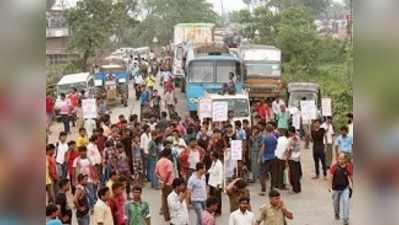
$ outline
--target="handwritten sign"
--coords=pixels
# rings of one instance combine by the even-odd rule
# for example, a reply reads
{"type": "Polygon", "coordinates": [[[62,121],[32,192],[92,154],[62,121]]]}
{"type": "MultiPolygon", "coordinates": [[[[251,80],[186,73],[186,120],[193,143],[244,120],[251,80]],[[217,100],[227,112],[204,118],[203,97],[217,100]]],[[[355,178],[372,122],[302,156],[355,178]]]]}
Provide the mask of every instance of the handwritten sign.
{"type": "Polygon", "coordinates": [[[232,140],[231,143],[231,160],[242,160],[242,141],[240,140],[232,140]]]}
{"type": "Polygon", "coordinates": [[[83,117],[86,119],[92,118],[96,118],[97,116],[97,109],[96,100],[94,99],[83,99],[82,101],[82,105],[83,117]]]}
{"type": "Polygon", "coordinates": [[[316,119],[317,115],[317,111],[316,107],[315,102],[314,100],[306,100],[300,102],[302,115],[302,119],[305,121],[309,121],[315,119],[316,119]]]}
{"type": "Polygon", "coordinates": [[[326,97],[321,99],[323,100],[321,101],[322,105],[322,115],[325,116],[332,116],[332,109],[331,102],[331,98],[328,98],[326,97]]]}
{"type": "Polygon", "coordinates": [[[227,121],[228,117],[228,103],[223,101],[216,101],[212,103],[212,119],[213,121],[218,122],[227,121]]]}
{"type": "Polygon", "coordinates": [[[199,101],[199,106],[198,111],[200,119],[203,120],[205,118],[212,118],[212,103],[211,99],[205,98],[204,98],[199,101]]]}

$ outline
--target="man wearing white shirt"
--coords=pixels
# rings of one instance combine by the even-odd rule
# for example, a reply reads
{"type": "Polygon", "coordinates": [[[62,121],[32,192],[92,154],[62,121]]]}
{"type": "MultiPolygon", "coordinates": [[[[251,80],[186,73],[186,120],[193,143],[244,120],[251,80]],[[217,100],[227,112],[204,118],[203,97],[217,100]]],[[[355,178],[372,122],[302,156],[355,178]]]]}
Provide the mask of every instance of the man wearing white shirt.
{"type": "Polygon", "coordinates": [[[99,198],[94,206],[93,213],[93,217],[92,217],[94,222],[91,224],[96,225],[114,225],[113,218],[110,206],[106,202],[109,201],[111,193],[109,188],[107,187],[102,187],[98,192],[98,196],[99,198]]]}
{"type": "Polygon", "coordinates": [[[147,124],[146,123],[143,127],[144,132],[143,133],[140,137],[140,148],[143,150],[144,154],[144,158],[143,167],[145,172],[146,170],[147,179],[150,180],[150,173],[151,173],[150,169],[148,165],[147,159],[149,152],[149,144],[151,141],[151,130],[149,125],[147,124]]]}
{"type": "Polygon", "coordinates": [[[275,101],[272,102],[272,110],[274,115],[276,115],[281,112],[281,106],[285,106],[285,104],[283,100],[278,96],[275,101]]]}
{"type": "Polygon", "coordinates": [[[286,189],[284,181],[284,174],[287,160],[288,148],[289,141],[288,140],[288,132],[287,130],[283,130],[280,137],[279,137],[277,141],[277,145],[275,153],[277,160],[277,164],[276,162],[277,167],[276,172],[277,170],[276,179],[277,177],[276,185],[277,183],[277,188],[282,189],[286,189]]]}
{"type": "Polygon", "coordinates": [[[229,220],[229,224],[227,225],[256,225],[256,221],[255,214],[248,210],[249,206],[249,198],[247,197],[241,197],[239,200],[239,209],[231,213],[229,220]]]}
{"type": "Polygon", "coordinates": [[[221,214],[221,204],[222,204],[221,200],[221,196],[223,180],[223,165],[218,157],[218,156],[216,152],[211,152],[210,159],[211,157],[212,162],[211,166],[208,171],[209,177],[208,184],[210,188],[209,193],[209,195],[215,197],[218,201],[219,205],[217,211],[216,209],[216,214],[221,214]]]}
{"type": "Polygon", "coordinates": [[[326,118],[326,122],[323,123],[321,127],[325,129],[326,133],[325,131],[324,143],[326,147],[326,167],[329,168],[332,162],[333,150],[334,138],[335,132],[334,127],[332,123],[332,116],[331,118],[330,116],[326,118]]]}
{"type": "Polygon", "coordinates": [[[189,217],[187,205],[186,200],[187,202],[187,197],[188,197],[186,189],[186,185],[183,179],[181,178],[175,178],[172,183],[174,190],[168,195],[167,200],[170,215],[171,219],[170,221],[170,225],[188,225],[189,223],[189,217]]]}
{"type": "Polygon", "coordinates": [[[56,147],[55,158],[57,166],[57,170],[58,176],[62,178],[66,178],[67,176],[67,171],[65,159],[65,153],[69,150],[68,145],[66,141],[67,137],[67,133],[65,132],[60,132],[59,137],[59,142],[56,143],[56,147]]]}

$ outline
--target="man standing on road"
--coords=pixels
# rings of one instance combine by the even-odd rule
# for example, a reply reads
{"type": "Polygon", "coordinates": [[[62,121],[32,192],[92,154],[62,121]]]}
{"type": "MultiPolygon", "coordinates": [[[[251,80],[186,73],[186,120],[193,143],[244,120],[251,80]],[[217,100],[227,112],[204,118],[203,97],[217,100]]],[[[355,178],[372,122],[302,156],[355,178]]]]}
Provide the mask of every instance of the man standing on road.
{"type": "Polygon", "coordinates": [[[110,189],[107,187],[102,187],[98,192],[98,199],[94,207],[93,214],[94,225],[114,225],[111,209],[109,205],[108,204],[109,198],[110,200],[111,193],[110,189]]]}
{"type": "Polygon", "coordinates": [[[253,212],[249,211],[249,204],[250,202],[248,197],[241,197],[239,200],[239,209],[238,209],[231,213],[229,220],[229,225],[254,225],[256,224],[256,220],[255,215],[253,212]]]}
{"type": "Polygon", "coordinates": [[[300,159],[300,151],[301,147],[300,138],[296,133],[296,131],[294,127],[290,127],[289,130],[288,156],[289,174],[289,179],[294,193],[298,193],[301,192],[301,185],[300,180],[302,176],[302,171],[300,159]]]}
{"type": "Polygon", "coordinates": [[[132,201],[126,204],[125,209],[126,215],[128,219],[128,225],[151,225],[151,219],[149,206],[147,202],[143,201],[142,200],[141,196],[142,192],[142,188],[139,186],[134,186],[132,189],[133,194],[133,198],[132,201]]]}
{"type": "Polygon", "coordinates": [[[285,106],[285,105],[284,101],[279,97],[281,96],[277,96],[275,100],[272,103],[272,110],[275,117],[278,113],[282,112],[281,111],[281,107],[282,105],[285,106]]]}
{"type": "Polygon", "coordinates": [[[316,119],[313,124],[313,128],[311,132],[311,136],[313,143],[313,156],[315,167],[315,176],[311,178],[314,179],[318,179],[320,174],[319,167],[320,162],[321,162],[324,178],[327,179],[327,175],[326,160],[324,149],[324,143],[325,129],[320,127],[320,120],[316,119]]]}
{"type": "Polygon", "coordinates": [[[60,110],[59,114],[61,115],[61,119],[63,123],[64,127],[64,132],[69,133],[70,133],[70,114],[72,110],[72,106],[71,103],[64,93],[61,93],[60,96],[60,100],[55,106],[56,109],[60,110]]]}
{"type": "Polygon", "coordinates": [[[259,159],[262,159],[261,170],[261,174],[260,178],[261,184],[261,191],[260,195],[264,197],[266,190],[266,181],[269,174],[269,178],[271,178],[270,185],[271,189],[276,186],[276,161],[275,152],[277,145],[277,139],[275,135],[273,133],[274,129],[272,125],[267,123],[266,128],[266,133],[263,139],[262,144],[261,150],[259,153],[260,155],[259,159]]]}
{"type": "Polygon", "coordinates": [[[188,181],[188,189],[191,202],[192,205],[195,211],[197,218],[197,225],[201,225],[201,217],[202,213],[205,208],[205,202],[207,198],[206,181],[204,174],[205,175],[206,171],[204,163],[200,162],[199,161],[196,165],[196,172],[194,172],[191,176],[188,181]]]}
{"type": "Polygon", "coordinates": [[[326,122],[323,123],[321,127],[325,129],[326,133],[325,131],[324,143],[326,148],[326,164],[327,168],[330,168],[332,162],[333,156],[333,146],[334,142],[333,141],[335,133],[335,131],[334,127],[332,123],[332,118],[333,117],[330,116],[326,117],[326,122]]]}
{"type": "Polygon", "coordinates": [[[349,201],[352,190],[353,178],[353,171],[352,164],[349,163],[345,155],[346,154],[341,153],[338,158],[338,160],[336,164],[332,166],[330,170],[331,176],[330,183],[331,181],[331,189],[328,190],[333,192],[333,204],[335,215],[335,219],[339,220],[341,218],[343,225],[349,225],[349,201]]]}
{"type": "Polygon", "coordinates": [[[352,153],[353,137],[349,135],[348,136],[349,130],[347,126],[344,126],[340,128],[341,134],[336,140],[336,156],[337,156],[341,153],[345,154],[346,158],[350,160],[352,159],[352,153]]]}
{"type": "Polygon", "coordinates": [[[56,143],[55,158],[57,165],[57,172],[59,177],[62,178],[66,178],[67,176],[67,170],[65,158],[66,152],[67,152],[69,148],[67,143],[66,141],[67,137],[67,133],[65,132],[60,132],[59,137],[59,142],[56,143]]]}
{"type": "Polygon", "coordinates": [[[170,193],[168,197],[167,198],[167,202],[171,218],[170,223],[170,225],[188,225],[189,223],[189,216],[188,212],[187,203],[186,203],[188,195],[187,196],[186,185],[183,178],[174,178],[172,186],[173,184],[174,191],[170,193]]]}
{"type": "Polygon", "coordinates": [[[174,169],[172,161],[169,159],[171,155],[171,149],[169,148],[165,148],[161,153],[161,159],[157,162],[155,172],[159,180],[161,190],[162,198],[162,208],[163,214],[165,221],[169,221],[170,219],[169,209],[167,203],[167,199],[168,195],[172,192],[172,184],[174,179],[174,175],[173,173],[174,169]]]}
{"type": "Polygon", "coordinates": [[[293,219],[293,213],[287,210],[282,200],[281,199],[280,194],[279,192],[275,190],[271,190],[269,194],[270,204],[270,206],[264,205],[259,209],[259,214],[256,220],[256,224],[259,225],[263,222],[263,225],[283,225],[287,224],[286,219],[287,218],[291,220],[293,219]]]}

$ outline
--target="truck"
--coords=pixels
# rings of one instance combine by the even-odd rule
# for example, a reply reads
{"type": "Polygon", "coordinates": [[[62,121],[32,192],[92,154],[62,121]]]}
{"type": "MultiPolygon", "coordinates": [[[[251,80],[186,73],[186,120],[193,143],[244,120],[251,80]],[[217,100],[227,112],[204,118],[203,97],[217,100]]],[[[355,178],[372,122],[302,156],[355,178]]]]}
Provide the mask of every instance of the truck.
{"type": "Polygon", "coordinates": [[[249,91],[249,95],[252,100],[256,100],[270,98],[274,98],[279,95],[283,90],[284,86],[282,81],[281,62],[281,50],[273,46],[261,45],[244,45],[239,48],[240,59],[244,62],[244,69],[246,78],[245,81],[245,88],[249,91]]]}
{"type": "Polygon", "coordinates": [[[288,105],[287,103],[288,109],[290,109],[295,108],[300,109],[300,101],[305,100],[314,100],[316,104],[316,106],[320,111],[321,105],[321,97],[320,88],[319,84],[310,82],[290,82],[288,85],[288,105]]]}
{"type": "Polygon", "coordinates": [[[129,90],[128,85],[129,77],[128,73],[123,65],[113,64],[105,65],[100,66],[100,70],[95,74],[95,81],[97,96],[105,96],[107,100],[107,105],[112,105],[119,102],[127,108],[128,102],[129,90]]]}
{"type": "Polygon", "coordinates": [[[214,43],[215,44],[210,44],[195,46],[189,46],[187,54],[187,61],[185,67],[187,74],[185,78],[186,82],[185,90],[186,94],[188,108],[191,114],[195,114],[198,108],[198,101],[207,93],[220,93],[225,85],[229,82],[231,74],[234,74],[235,93],[243,93],[243,78],[242,64],[239,58],[230,53],[226,47],[218,45],[214,43]]]}
{"type": "Polygon", "coordinates": [[[214,30],[215,24],[211,23],[180,23],[174,26],[174,36],[173,47],[174,45],[173,53],[174,51],[173,57],[172,72],[174,76],[178,81],[177,83],[181,83],[181,88],[184,92],[184,81],[185,73],[184,68],[185,60],[185,56],[187,48],[187,44],[191,44],[195,45],[199,43],[212,43],[214,40],[214,30]]]}
{"type": "Polygon", "coordinates": [[[213,105],[213,102],[227,102],[228,104],[228,111],[230,111],[234,112],[233,121],[240,121],[242,124],[244,120],[247,120],[251,125],[251,113],[250,102],[249,98],[248,93],[244,91],[244,92],[241,93],[237,93],[233,95],[227,94],[210,93],[206,93],[203,98],[209,99],[212,103],[213,105]]]}

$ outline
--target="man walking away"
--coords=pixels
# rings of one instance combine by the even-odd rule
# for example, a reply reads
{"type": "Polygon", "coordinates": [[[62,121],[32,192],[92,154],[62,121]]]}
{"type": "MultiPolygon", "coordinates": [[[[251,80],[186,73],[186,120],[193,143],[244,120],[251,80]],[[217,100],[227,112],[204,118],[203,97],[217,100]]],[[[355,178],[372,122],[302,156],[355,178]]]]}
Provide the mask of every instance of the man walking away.
{"type": "Polygon", "coordinates": [[[331,189],[328,190],[333,192],[333,205],[335,214],[335,218],[338,220],[341,219],[343,225],[349,225],[349,201],[352,190],[353,178],[353,171],[352,164],[349,163],[345,155],[346,154],[341,153],[338,158],[338,160],[336,164],[332,166],[330,170],[331,176],[330,183],[331,181],[331,189]]]}

